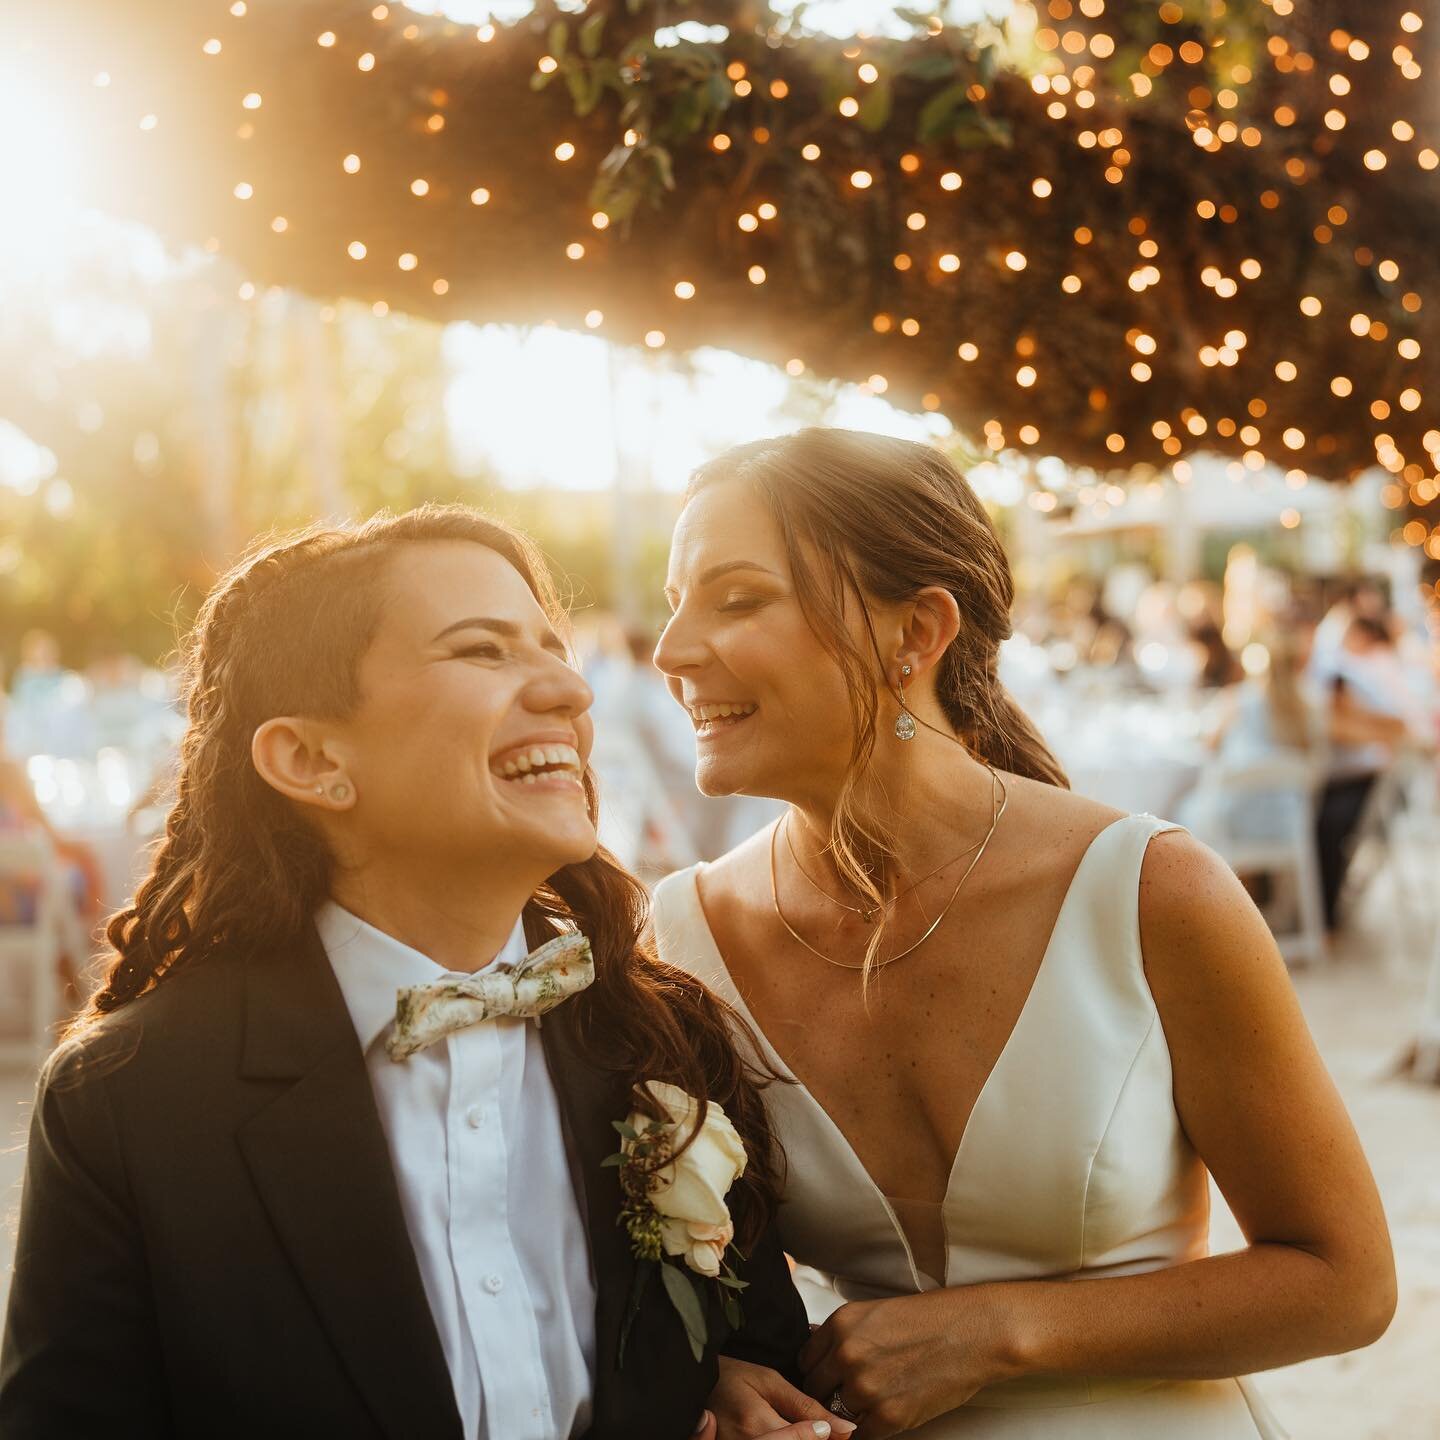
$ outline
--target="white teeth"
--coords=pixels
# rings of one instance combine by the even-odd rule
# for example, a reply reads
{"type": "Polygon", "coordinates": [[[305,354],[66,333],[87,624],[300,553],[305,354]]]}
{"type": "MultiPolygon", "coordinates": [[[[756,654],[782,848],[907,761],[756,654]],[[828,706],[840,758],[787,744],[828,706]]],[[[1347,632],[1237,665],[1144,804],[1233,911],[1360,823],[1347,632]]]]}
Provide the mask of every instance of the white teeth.
{"type": "Polygon", "coordinates": [[[495,771],[503,778],[524,783],[532,783],[541,777],[541,772],[562,771],[577,779],[583,775],[584,767],[580,754],[571,746],[560,744],[547,746],[533,746],[498,765],[495,771]]]}
{"type": "Polygon", "coordinates": [[[690,712],[694,720],[702,724],[712,720],[734,716],[742,717],[754,713],[757,707],[753,704],[736,704],[727,703],[691,707],[690,712]]]}

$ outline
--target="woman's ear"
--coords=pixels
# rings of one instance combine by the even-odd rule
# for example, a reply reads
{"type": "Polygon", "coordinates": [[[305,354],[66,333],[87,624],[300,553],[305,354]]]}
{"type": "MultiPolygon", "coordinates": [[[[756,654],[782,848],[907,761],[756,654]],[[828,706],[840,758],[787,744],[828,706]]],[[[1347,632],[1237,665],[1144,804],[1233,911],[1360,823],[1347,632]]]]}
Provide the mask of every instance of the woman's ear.
{"type": "Polygon", "coordinates": [[[277,792],[298,803],[308,804],[332,811],[349,809],[355,802],[355,789],[344,766],[309,721],[293,717],[276,717],[259,725],[252,738],[252,761],[260,777],[277,792]]]}
{"type": "Polygon", "coordinates": [[[904,624],[900,652],[896,657],[897,664],[909,664],[917,676],[925,674],[934,667],[958,635],[961,623],[957,601],[951,592],[940,586],[928,586],[912,600],[910,613],[904,624]]]}

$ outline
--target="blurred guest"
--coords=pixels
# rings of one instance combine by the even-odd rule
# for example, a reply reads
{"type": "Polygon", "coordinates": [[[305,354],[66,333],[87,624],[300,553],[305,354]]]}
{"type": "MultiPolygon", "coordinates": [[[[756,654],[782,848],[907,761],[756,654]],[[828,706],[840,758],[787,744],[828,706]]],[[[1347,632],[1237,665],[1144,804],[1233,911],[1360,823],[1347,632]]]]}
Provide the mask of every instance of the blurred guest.
{"type": "Polygon", "coordinates": [[[59,644],[50,633],[35,628],[22,636],[19,660],[12,679],[4,739],[12,753],[21,757],[41,753],[72,755],[94,753],[87,701],[87,688],[82,677],[62,665],[59,644]]]}
{"type": "Polygon", "coordinates": [[[1189,630],[1189,642],[1198,659],[1197,685],[1203,689],[1218,689],[1238,683],[1245,675],[1237,658],[1226,644],[1219,626],[1206,617],[1192,623],[1189,630]]]}
{"type": "Polygon", "coordinates": [[[1332,675],[1343,651],[1346,633],[1352,620],[1358,617],[1379,621],[1390,627],[1390,610],[1386,593],[1380,581],[1374,577],[1362,576],[1348,581],[1340,587],[1316,629],[1311,662],[1312,669],[1322,682],[1332,675]]]}
{"type": "MultiPolygon", "coordinates": [[[[75,986],[80,968],[87,958],[74,936],[90,934],[99,918],[102,883],[99,862],[88,847],[66,839],[56,832],[37,801],[24,766],[0,746],[0,833],[29,833],[44,836],[60,863],[64,888],[77,925],[65,927],[66,952],[61,957],[61,970],[67,985],[75,986]]],[[[33,924],[39,893],[39,876],[0,873],[0,924],[33,924]]]]}
{"type": "MultiPolygon", "coordinates": [[[[1306,831],[1310,823],[1309,789],[1303,784],[1278,785],[1273,789],[1237,789],[1223,783],[1223,774],[1277,760],[1319,761],[1325,726],[1323,706],[1305,676],[1310,636],[1303,628],[1279,631],[1261,645],[1246,648],[1246,679],[1228,690],[1208,741],[1216,751],[1219,770],[1216,785],[1203,784],[1185,799],[1176,818],[1204,840],[1216,834],[1254,841],[1280,841],[1306,831]]],[[[1245,882],[1257,900],[1267,899],[1267,888],[1245,882]]]]}
{"type": "Polygon", "coordinates": [[[1329,775],[1321,793],[1317,822],[1317,842],[1327,929],[1337,929],[1340,896],[1354,847],[1355,834],[1378,777],[1393,763],[1397,749],[1408,740],[1425,741],[1424,733],[1413,728],[1394,681],[1395,647],[1390,627],[1384,620],[1368,615],[1354,615],[1348,622],[1338,654],[1320,672],[1328,700],[1328,732],[1331,743],[1329,775]]]}
{"type": "Polygon", "coordinates": [[[15,667],[10,689],[13,703],[24,704],[46,701],[55,695],[69,674],[62,666],[60,648],[54,636],[44,630],[31,629],[21,639],[19,663],[15,667]]]}

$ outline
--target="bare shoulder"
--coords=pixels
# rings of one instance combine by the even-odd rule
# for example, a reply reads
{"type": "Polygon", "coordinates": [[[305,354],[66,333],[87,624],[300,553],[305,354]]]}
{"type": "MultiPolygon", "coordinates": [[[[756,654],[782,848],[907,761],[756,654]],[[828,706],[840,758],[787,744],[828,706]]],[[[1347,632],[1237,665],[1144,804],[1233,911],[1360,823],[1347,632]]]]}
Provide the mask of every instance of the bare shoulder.
{"type": "Polygon", "coordinates": [[[1262,1001],[1272,1003],[1291,990],[1287,971],[1265,921],[1233,871],[1219,855],[1184,831],[1169,831],[1156,836],[1148,847],[1140,870],[1139,917],[1144,969],[1166,1024],[1185,1014],[1243,1013],[1262,1001]]]}
{"type": "Polygon", "coordinates": [[[1022,874],[1027,885],[1053,882],[1063,888],[1091,840],[1111,823],[1124,817],[1124,812],[1057,786],[1008,773],[1002,775],[1006,795],[1004,820],[998,829],[992,856],[1003,863],[997,867],[1018,879],[1022,874]]]}
{"type": "Polygon", "coordinates": [[[1012,824],[1048,824],[1052,831],[1057,825],[1078,831],[1092,829],[1097,831],[1113,821],[1123,818],[1125,812],[1088,797],[1043,781],[1003,772],[1000,777],[1004,784],[1007,798],[1007,812],[1012,824]]]}

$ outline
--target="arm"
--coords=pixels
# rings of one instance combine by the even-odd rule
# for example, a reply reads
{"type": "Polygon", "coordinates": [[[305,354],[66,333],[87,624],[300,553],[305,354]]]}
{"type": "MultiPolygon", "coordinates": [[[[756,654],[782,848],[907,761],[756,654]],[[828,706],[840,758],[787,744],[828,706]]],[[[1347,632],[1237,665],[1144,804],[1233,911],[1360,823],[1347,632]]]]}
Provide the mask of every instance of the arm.
{"type": "Polygon", "coordinates": [[[16,1255],[0,1360],[0,1432],[9,1440],[49,1440],[58,1435],[104,1435],[121,1440],[160,1440],[173,1434],[159,1359],[160,1347],[141,1237],[128,1201],[120,1151],[102,1075],[84,1073],[85,1057],[72,1046],[51,1062],[42,1076],[31,1124],[16,1255]]]}
{"type": "Polygon", "coordinates": [[[857,1440],[876,1440],[958,1406],[984,1385],[1033,1373],[1178,1378],[1230,1377],[1369,1344],[1385,1330],[1395,1305],[1394,1269],[1383,1212],[1360,1145],[1305,1026],[1283,962],[1267,929],[1239,882],[1218,857],[1181,832],[1153,840],[1142,869],[1140,919],[1146,970],[1173,1060],[1175,1102],[1183,1125],[1235,1214],[1248,1241],[1244,1251],[1112,1280],[998,1282],[843,1308],[806,1348],[807,1391],[820,1397],[842,1383],[847,1403],[867,1416],[857,1440]]]}
{"type": "Polygon", "coordinates": [[[1333,691],[1328,719],[1328,738],[1334,743],[1344,745],[1363,745],[1372,743],[1399,744],[1408,738],[1409,730],[1404,719],[1372,710],[1360,704],[1342,681],[1337,681],[1333,691]]]}
{"type": "Polygon", "coordinates": [[[773,1223],[754,1249],[742,1277],[751,1282],[743,1297],[745,1324],[728,1338],[719,1360],[720,1378],[708,1402],[718,1427],[715,1437],[699,1436],[701,1440],[814,1440],[824,1425],[837,1437],[849,1436],[855,1426],[831,1416],[825,1408],[796,1388],[800,1381],[799,1353],[811,1330],[773,1223]]]}
{"type": "Polygon", "coordinates": [[[788,1262],[782,1250],[777,1229],[772,1222],[753,1249],[740,1277],[750,1283],[741,1298],[745,1324],[729,1336],[721,1349],[722,1356],[770,1368],[798,1385],[800,1377],[799,1354],[810,1333],[803,1302],[792,1280],[788,1262]]]}

